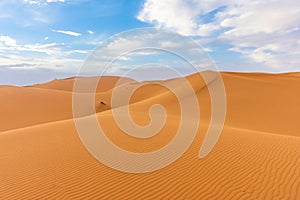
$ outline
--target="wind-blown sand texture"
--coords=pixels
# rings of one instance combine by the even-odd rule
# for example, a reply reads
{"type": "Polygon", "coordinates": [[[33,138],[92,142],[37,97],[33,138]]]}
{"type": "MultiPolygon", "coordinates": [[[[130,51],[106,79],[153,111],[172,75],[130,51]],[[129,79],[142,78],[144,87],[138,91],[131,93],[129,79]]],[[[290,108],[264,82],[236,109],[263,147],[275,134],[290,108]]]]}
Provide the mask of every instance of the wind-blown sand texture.
{"type": "MultiPolygon", "coordinates": [[[[200,76],[196,74],[187,77],[197,95],[201,111],[200,125],[197,136],[188,151],[178,160],[165,168],[151,173],[141,174],[123,173],[110,168],[99,162],[88,152],[79,139],[72,116],[72,94],[74,78],[58,80],[43,84],[25,87],[0,86],[0,199],[296,199],[300,199],[300,93],[300,76],[296,73],[279,74],[249,73],[236,73],[222,72],[227,98],[227,112],[225,125],[218,143],[209,155],[203,159],[198,159],[198,153],[204,138],[211,117],[210,100],[207,88],[200,76]]],[[[168,115],[166,125],[159,134],[146,140],[134,138],[122,133],[113,120],[110,104],[111,92],[119,77],[103,77],[95,95],[95,108],[99,122],[112,142],[124,149],[134,152],[147,152],[156,150],[167,144],[174,136],[180,120],[180,108],[175,96],[168,90],[158,85],[150,84],[139,89],[131,98],[130,111],[132,117],[139,125],[146,125],[150,120],[147,112],[151,105],[158,103],[164,105],[168,115]]],[[[120,88],[125,90],[131,84],[141,84],[129,79],[120,88]]],[[[181,78],[167,81],[178,81],[179,88],[181,78]]]]}

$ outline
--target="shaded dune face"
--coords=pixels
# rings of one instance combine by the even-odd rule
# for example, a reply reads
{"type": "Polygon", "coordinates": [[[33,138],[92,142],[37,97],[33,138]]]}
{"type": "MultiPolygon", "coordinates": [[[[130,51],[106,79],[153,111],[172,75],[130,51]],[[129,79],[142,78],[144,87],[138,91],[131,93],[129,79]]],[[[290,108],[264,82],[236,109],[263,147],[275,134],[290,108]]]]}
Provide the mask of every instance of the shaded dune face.
{"type": "MultiPolygon", "coordinates": [[[[257,73],[231,73],[227,72],[222,74],[226,92],[227,109],[225,125],[218,143],[209,155],[203,159],[198,159],[198,153],[208,128],[211,118],[211,101],[207,85],[214,84],[214,75],[207,84],[199,74],[191,75],[185,78],[191,85],[198,101],[200,112],[200,118],[197,134],[191,146],[177,161],[162,169],[151,173],[139,174],[124,173],[110,168],[96,160],[83,145],[77,133],[72,112],[72,94],[75,78],[64,79],[27,87],[1,86],[0,92],[0,199],[300,199],[300,128],[299,124],[300,80],[298,73],[280,74],[276,75],[257,73]]],[[[184,94],[183,101],[179,103],[174,93],[157,82],[142,83],[129,79],[116,86],[120,77],[102,77],[94,95],[94,111],[85,113],[89,115],[96,114],[99,124],[107,136],[114,144],[127,151],[144,153],[154,151],[163,147],[175,137],[181,118],[180,103],[186,103],[191,98],[189,94],[184,94]],[[142,127],[152,122],[148,110],[155,104],[163,105],[166,115],[166,123],[160,132],[152,137],[145,139],[135,138],[126,134],[117,125],[113,115],[113,109],[119,109],[110,104],[115,87],[120,92],[125,92],[131,87],[138,87],[129,100],[129,112],[133,121],[142,127]]],[[[180,88],[183,77],[165,81],[174,82],[180,88]]],[[[93,82],[97,77],[83,78],[93,82]]]]}

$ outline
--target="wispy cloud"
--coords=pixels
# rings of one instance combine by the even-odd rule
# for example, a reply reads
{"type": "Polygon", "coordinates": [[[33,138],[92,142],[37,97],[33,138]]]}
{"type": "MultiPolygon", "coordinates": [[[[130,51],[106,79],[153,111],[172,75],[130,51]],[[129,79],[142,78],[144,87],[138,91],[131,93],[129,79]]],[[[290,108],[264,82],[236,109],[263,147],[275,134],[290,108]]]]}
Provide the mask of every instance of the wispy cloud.
{"type": "Polygon", "coordinates": [[[65,2],[65,0],[23,0],[24,3],[27,3],[33,5],[46,5],[48,3],[63,2],[65,2]]]}
{"type": "Polygon", "coordinates": [[[40,5],[41,3],[41,1],[39,0],[23,0],[24,3],[27,3],[33,5],[40,5]]]}
{"type": "Polygon", "coordinates": [[[57,43],[39,44],[40,43],[33,44],[29,44],[21,45],[17,44],[16,40],[15,40],[9,36],[0,35],[0,51],[6,52],[7,54],[11,53],[15,53],[14,54],[21,51],[26,52],[34,52],[43,53],[49,55],[60,55],[61,53],[61,48],[65,45],[62,43],[57,43]]]}
{"type": "Polygon", "coordinates": [[[91,30],[87,30],[87,32],[91,35],[93,35],[95,32],[91,30]]]}
{"type": "Polygon", "coordinates": [[[88,50],[73,50],[69,52],[70,54],[74,53],[87,54],[91,52],[88,50]]]}
{"type": "Polygon", "coordinates": [[[60,30],[53,30],[51,31],[56,32],[68,35],[77,37],[82,35],[83,34],[72,31],[60,30]]]}
{"type": "Polygon", "coordinates": [[[82,60],[76,57],[72,56],[72,54],[77,53],[84,54],[89,52],[85,50],[72,50],[66,49],[64,43],[53,43],[41,44],[37,43],[33,44],[18,44],[16,40],[9,36],[0,35],[0,67],[4,67],[8,69],[46,69],[57,71],[57,70],[61,71],[76,72],[82,61],[82,60]]]}
{"type": "Polygon", "coordinates": [[[47,0],[48,3],[59,2],[65,2],[65,0],[47,0]]]}

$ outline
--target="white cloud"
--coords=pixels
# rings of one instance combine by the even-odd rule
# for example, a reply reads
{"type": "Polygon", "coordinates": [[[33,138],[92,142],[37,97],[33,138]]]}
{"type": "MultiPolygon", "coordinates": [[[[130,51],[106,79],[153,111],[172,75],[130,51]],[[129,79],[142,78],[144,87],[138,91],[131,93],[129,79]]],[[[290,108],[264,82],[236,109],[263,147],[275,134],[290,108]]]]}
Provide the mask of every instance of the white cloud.
{"type": "Polygon", "coordinates": [[[26,3],[33,5],[40,5],[41,3],[41,1],[39,0],[23,0],[25,4],[26,3]]]}
{"type": "Polygon", "coordinates": [[[141,21],[153,23],[159,26],[159,27],[163,27],[172,28],[179,32],[183,34],[189,35],[193,33],[193,29],[194,29],[196,25],[192,18],[198,14],[194,10],[192,6],[188,2],[176,0],[167,0],[163,1],[157,0],[147,0],[144,5],[143,9],[137,17],[141,21]]]}
{"type": "Polygon", "coordinates": [[[61,47],[65,44],[52,43],[46,44],[42,44],[36,43],[38,44],[29,44],[18,47],[17,50],[26,51],[39,52],[44,53],[48,55],[57,55],[61,54],[61,47]]]}
{"type": "Polygon", "coordinates": [[[6,36],[0,35],[0,47],[3,46],[16,46],[16,41],[10,37],[8,36],[6,36]]]}
{"type": "Polygon", "coordinates": [[[215,0],[202,0],[204,1],[190,0],[186,1],[182,0],[167,0],[163,1],[157,0],[146,0],[142,10],[141,10],[137,16],[139,20],[157,25],[157,26],[166,28],[170,28],[184,35],[197,35],[207,33],[209,33],[213,30],[219,29],[215,24],[208,24],[202,23],[200,16],[208,13],[224,5],[221,1],[215,0]]]}
{"type": "Polygon", "coordinates": [[[95,32],[91,30],[87,30],[87,32],[91,35],[93,35],[95,32]]]}
{"type": "Polygon", "coordinates": [[[48,69],[57,71],[70,72],[74,73],[78,70],[81,64],[82,60],[70,58],[62,58],[64,59],[55,56],[51,56],[46,58],[38,57],[40,58],[35,58],[17,55],[10,54],[5,56],[7,57],[3,57],[2,58],[0,54],[0,63],[1,63],[0,67],[5,67],[7,68],[16,70],[21,69],[32,69],[30,70],[39,69],[48,69]]]}
{"type": "Polygon", "coordinates": [[[76,53],[85,54],[90,53],[90,51],[84,50],[74,50],[70,51],[71,55],[72,53],[76,53]]]}
{"type": "Polygon", "coordinates": [[[288,66],[300,69],[300,48],[298,42],[300,39],[300,1],[296,0],[281,1],[281,0],[252,1],[240,0],[227,0],[223,1],[219,0],[190,0],[186,1],[182,0],[168,0],[164,1],[156,0],[146,0],[142,9],[136,19],[153,24],[159,27],[170,28],[182,34],[190,36],[203,36],[210,37],[211,41],[217,40],[223,44],[233,46],[233,50],[244,55],[255,62],[260,63],[269,68],[275,67],[283,69],[288,66]]]}
{"type": "Polygon", "coordinates": [[[140,32],[136,30],[135,34],[123,34],[122,36],[118,36],[114,38],[108,42],[103,50],[111,55],[118,55],[127,51],[135,51],[131,54],[140,55],[151,55],[156,54],[162,51],[183,51],[188,52],[186,51],[192,50],[198,47],[194,41],[186,39],[185,42],[182,42],[182,36],[179,37],[168,32],[155,32],[152,28],[152,30],[147,31],[147,29],[141,29],[140,32]],[[160,47],[160,49],[150,49],[153,47],[160,47]]]}
{"type": "Polygon", "coordinates": [[[235,36],[254,35],[252,34],[263,33],[270,34],[274,33],[278,31],[285,31],[299,26],[300,12],[300,5],[299,1],[291,0],[284,2],[277,0],[270,0],[266,1],[262,1],[260,2],[252,1],[235,5],[229,5],[225,11],[220,14],[220,25],[229,28],[233,28],[225,33],[235,36]]]}
{"type": "MultiPolygon", "coordinates": [[[[138,29],[133,32],[129,31],[111,38],[100,44],[98,48],[92,53],[86,63],[86,66],[81,73],[90,73],[99,71],[100,68],[104,69],[111,68],[120,68],[120,66],[142,66],[146,63],[157,64],[175,69],[183,74],[188,74],[196,71],[195,67],[200,70],[204,69],[213,69],[214,65],[209,60],[206,53],[202,51],[198,44],[194,41],[172,33],[167,31],[157,31],[157,29],[149,29],[138,29]]],[[[108,71],[112,74],[112,70],[116,73],[115,69],[113,69],[108,71]]]]}
{"type": "Polygon", "coordinates": [[[136,40],[130,37],[131,38],[127,38],[121,37],[122,38],[118,38],[112,41],[107,45],[106,49],[111,52],[115,54],[121,53],[122,52],[128,49],[135,49],[140,47],[143,43],[144,42],[140,40],[136,40]]]}
{"type": "Polygon", "coordinates": [[[82,35],[80,34],[82,33],[79,33],[71,31],[59,30],[53,30],[51,31],[56,32],[68,35],[77,37],[82,35]]]}
{"type": "Polygon", "coordinates": [[[59,2],[65,2],[65,0],[47,0],[48,3],[59,2]]]}
{"type": "Polygon", "coordinates": [[[80,66],[82,60],[73,58],[62,58],[61,56],[55,55],[49,55],[45,57],[43,56],[37,57],[27,56],[16,54],[8,54],[6,53],[3,57],[0,52],[0,67],[5,67],[11,69],[19,69],[23,68],[32,69],[41,69],[41,68],[45,69],[58,70],[68,72],[76,72],[80,66]],[[57,66],[62,66],[64,67],[57,68],[57,66]]]}
{"type": "MultiPolygon", "coordinates": [[[[81,59],[73,58],[69,56],[74,52],[68,50],[64,50],[64,43],[57,44],[59,43],[38,44],[40,43],[32,44],[26,44],[22,45],[17,43],[12,37],[0,35],[0,67],[4,67],[12,69],[35,69],[42,68],[46,69],[59,70],[69,72],[76,72],[82,61],[81,59]],[[62,67],[56,67],[58,66],[64,66],[62,67]]],[[[87,53],[86,51],[80,50],[76,50],[76,53],[87,53]]]]}
{"type": "Polygon", "coordinates": [[[64,0],[23,0],[24,3],[27,3],[31,5],[46,5],[48,3],[64,2],[66,1],[64,0]]]}
{"type": "Polygon", "coordinates": [[[39,43],[33,44],[29,44],[21,45],[17,44],[16,40],[8,36],[5,36],[1,35],[0,38],[0,51],[5,52],[7,52],[7,54],[12,53],[16,53],[21,51],[28,52],[34,52],[43,53],[49,55],[59,55],[62,53],[61,50],[62,46],[64,46],[64,44],[63,43],[59,44],[58,43],[40,44],[39,43]]]}

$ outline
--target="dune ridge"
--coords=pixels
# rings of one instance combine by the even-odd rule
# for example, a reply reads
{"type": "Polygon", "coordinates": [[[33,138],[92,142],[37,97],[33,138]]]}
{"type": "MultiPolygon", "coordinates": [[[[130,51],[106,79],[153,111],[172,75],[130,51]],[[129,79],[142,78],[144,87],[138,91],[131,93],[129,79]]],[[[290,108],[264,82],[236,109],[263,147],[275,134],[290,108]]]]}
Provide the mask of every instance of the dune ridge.
{"type": "MultiPolygon", "coordinates": [[[[197,157],[210,121],[211,113],[209,92],[201,77],[197,74],[186,77],[191,84],[197,96],[201,112],[200,124],[197,135],[191,146],[180,159],[163,169],[152,173],[140,174],[123,173],[110,168],[99,162],[85,149],[77,134],[72,113],[72,92],[75,78],[65,79],[28,87],[18,87],[4,86],[0,87],[0,161],[0,199],[300,199],[300,128],[298,120],[300,96],[296,93],[300,85],[300,77],[298,73],[280,74],[222,72],[227,98],[227,113],[225,125],[220,139],[211,153],[202,160],[197,157]]],[[[159,134],[147,140],[135,139],[123,133],[115,124],[112,113],[110,102],[112,91],[119,77],[105,77],[96,91],[95,100],[95,110],[98,121],[111,141],[122,148],[134,152],[148,152],[160,148],[169,142],[174,136],[180,120],[180,111],[177,101],[173,93],[154,84],[140,88],[130,99],[130,113],[135,121],[141,125],[149,124],[148,108],[155,103],[163,104],[168,114],[166,125],[159,134]],[[105,102],[105,108],[99,102],[105,102]]],[[[129,79],[119,86],[119,90],[124,90],[132,84],[140,85],[141,83],[129,79]]],[[[181,79],[168,80],[175,81],[180,86],[181,79]]],[[[209,84],[214,84],[213,79],[209,84]]]]}

